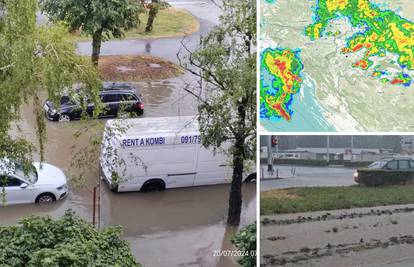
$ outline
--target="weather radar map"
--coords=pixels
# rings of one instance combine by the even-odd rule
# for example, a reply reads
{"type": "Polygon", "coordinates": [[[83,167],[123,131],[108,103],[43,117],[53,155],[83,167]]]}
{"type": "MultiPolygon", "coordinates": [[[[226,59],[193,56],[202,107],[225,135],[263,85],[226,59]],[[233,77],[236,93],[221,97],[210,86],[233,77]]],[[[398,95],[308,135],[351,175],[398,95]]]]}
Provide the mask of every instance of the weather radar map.
{"type": "Polygon", "coordinates": [[[310,131],[316,132],[337,131],[355,131],[368,132],[399,131],[403,132],[414,131],[414,0],[261,0],[259,25],[260,69],[260,130],[270,132],[287,131],[291,132],[310,131]]]}

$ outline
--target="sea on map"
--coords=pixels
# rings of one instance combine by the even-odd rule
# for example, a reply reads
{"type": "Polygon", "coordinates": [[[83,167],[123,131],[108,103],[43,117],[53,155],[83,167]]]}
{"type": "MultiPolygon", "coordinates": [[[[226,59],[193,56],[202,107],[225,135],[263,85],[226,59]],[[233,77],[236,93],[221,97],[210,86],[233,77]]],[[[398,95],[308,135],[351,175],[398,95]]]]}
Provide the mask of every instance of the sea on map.
{"type": "Polygon", "coordinates": [[[318,132],[337,131],[414,131],[414,36],[414,3],[410,0],[391,1],[387,0],[262,0],[260,5],[259,34],[260,58],[260,122],[262,131],[281,132],[314,131],[318,132]]]}

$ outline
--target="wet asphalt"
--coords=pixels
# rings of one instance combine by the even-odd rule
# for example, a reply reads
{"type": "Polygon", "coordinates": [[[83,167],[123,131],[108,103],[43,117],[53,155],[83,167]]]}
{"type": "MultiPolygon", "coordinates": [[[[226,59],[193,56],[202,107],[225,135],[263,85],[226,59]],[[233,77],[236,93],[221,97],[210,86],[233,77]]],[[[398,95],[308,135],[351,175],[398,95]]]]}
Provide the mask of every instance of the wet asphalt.
{"type": "Polygon", "coordinates": [[[264,191],[273,189],[295,187],[322,186],[347,186],[356,184],[353,179],[353,175],[357,169],[353,168],[347,168],[339,166],[324,167],[302,166],[274,165],[274,175],[268,174],[266,165],[261,165],[261,169],[265,179],[261,179],[261,191],[264,191]]]}

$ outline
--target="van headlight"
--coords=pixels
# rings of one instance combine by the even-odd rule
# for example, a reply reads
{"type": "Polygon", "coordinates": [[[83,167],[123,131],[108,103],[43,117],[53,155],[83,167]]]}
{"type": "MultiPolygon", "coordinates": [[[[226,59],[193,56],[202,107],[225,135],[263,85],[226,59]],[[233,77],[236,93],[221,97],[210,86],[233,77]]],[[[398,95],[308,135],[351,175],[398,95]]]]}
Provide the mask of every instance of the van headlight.
{"type": "Polygon", "coordinates": [[[358,178],[358,172],[355,172],[353,176],[355,177],[353,178],[358,178]]]}

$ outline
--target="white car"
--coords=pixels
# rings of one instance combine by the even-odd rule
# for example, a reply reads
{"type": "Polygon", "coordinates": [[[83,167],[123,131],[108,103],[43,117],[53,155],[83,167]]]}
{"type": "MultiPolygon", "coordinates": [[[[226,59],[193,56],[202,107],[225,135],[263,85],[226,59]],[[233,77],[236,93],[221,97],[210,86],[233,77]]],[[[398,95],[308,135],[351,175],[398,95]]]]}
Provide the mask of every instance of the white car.
{"type": "Polygon", "coordinates": [[[34,162],[32,165],[33,167],[26,175],[21,165],[3,159],[0,162],[0,199],[3,199],[4,195],[6,202],[0,201],[0,205],[5,204],[38,203],[47,203],[62,199],[68,194],[67,179],[62,170],[52,165],[46,163],[34,162]]]}

